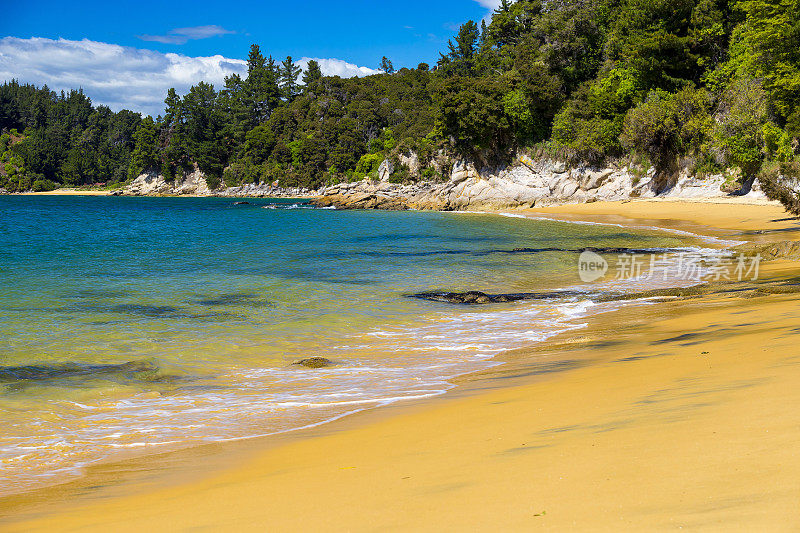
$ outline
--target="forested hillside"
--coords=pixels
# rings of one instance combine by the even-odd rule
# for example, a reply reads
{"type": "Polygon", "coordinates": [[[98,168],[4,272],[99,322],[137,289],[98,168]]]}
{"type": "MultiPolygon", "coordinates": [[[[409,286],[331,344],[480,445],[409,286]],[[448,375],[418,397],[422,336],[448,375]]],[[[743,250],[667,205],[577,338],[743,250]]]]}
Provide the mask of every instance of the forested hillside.
{"type": "Polygon", "coordinates": [[[398,164],[394,180],[444,177],[427,164],[433,157],[466,157],[481,165],[503,165],[520,148],[596,164],[608,158],[627,157],[667,175],[682,165],[701,174],[738,168],[742,180],[760,174],[768,192],[789,201],[796,197],[784,177],[798,177],[797,151],[800,134],[800,0],[543,0],[503,2],[488,25],[466,22],[450,42],[437,64],[393,71],[390,60],[383,61],[384,75],[347,79],[323,76],[314,61],[303,75],[290,58],[279,64],[252,46],[246,79],[231,75],[222,88],[200,83],[184,96],[168,92],[164,115],[155,119],[93,106],[82,93],[59,94],[10,82],[0,87],[0,127],[3,131],[1,185],[12,190],[39,186],[123,181],[150,169],[175,177],[197,164],[213,185],[269,181],[314,187],[331,181],[354,180],[376,172],[382,160],[415,151],[424,167],[416,176],[398,164]]]}

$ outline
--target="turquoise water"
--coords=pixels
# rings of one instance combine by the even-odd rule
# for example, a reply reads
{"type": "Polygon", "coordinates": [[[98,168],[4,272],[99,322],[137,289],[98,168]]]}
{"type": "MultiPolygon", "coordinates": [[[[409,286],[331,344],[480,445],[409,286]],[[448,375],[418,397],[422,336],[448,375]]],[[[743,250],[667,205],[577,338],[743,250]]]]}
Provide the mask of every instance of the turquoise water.
{"type": "Polygon", "coordinates": [[[227,199],[0,196],[0,462],[0,495],[76,475],[85,464],[130,453],[159,452],[172,447],[279,432],[316,424],[362,409],[405,399],[432,396],[448,391],[452,377],[492,365],[491,358],[503,350],[537,342],[566,329],[579,327],[592,306],[588,296],[480,307],[463,307],[412,299],[406,294],[431,290],[479,290],[492,293],[544,291],[580,287],[575,249],[588,247],[672,248],[697,244],[675,235],[616,227],[522,220],[494,215],[415,212],[369,212],[310,209],[293,201],[250,200],[252,205],[237,206],[227,199]],[[316,372],[290,364],[309,356],[327,357],[338,364],[316,372]],[[512,253],[517,248],[557,250],[512,253]]]}

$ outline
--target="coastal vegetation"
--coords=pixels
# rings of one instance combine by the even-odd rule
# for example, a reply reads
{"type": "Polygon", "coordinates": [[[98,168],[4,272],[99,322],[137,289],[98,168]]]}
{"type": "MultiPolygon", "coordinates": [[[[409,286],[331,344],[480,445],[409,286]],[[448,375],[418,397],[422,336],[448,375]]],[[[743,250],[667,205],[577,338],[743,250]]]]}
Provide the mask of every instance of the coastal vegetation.
{"type": "Polygon", "coordinates": [[[252,45],[246,76],[231,75],[220,88],[201,81],[184,96],[171,89],[166,96],[164,115],[154,118],[93,105],[81,91],[62,93],[9,81],[0,87],[1,154],[0,187],[10,190],[122,182],[150,170],[174,179],[198,167],[212,186],[279,181],[281,185],[311,187],[374,176],[387,158],[394,168],[393,181],[445,178],[449,162],[464,157],[480,167],[507,165],[516,152],[546,153],[576,163],[596,164],[619,158],[667,177],[684,167],[698,174],[729,172],[738,187],[759,176],[766,192],[799,214],[797,161],[800,115],[800,0],[569,0],[503,1],[488,22],[463,24],[435,64],[395,70],[389,58],[380,60],[384,74],[348,79],[324,76],[313,60],[303,74],[291,57],[279,63],[252,45]],[[420,165],[405,166],[412,153],[420,165]]]}

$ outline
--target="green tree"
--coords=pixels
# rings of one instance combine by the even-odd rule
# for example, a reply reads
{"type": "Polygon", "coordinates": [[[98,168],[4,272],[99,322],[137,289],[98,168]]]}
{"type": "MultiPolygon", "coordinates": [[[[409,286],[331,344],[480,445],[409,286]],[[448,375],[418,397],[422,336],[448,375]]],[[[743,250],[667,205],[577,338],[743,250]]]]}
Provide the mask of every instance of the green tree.
{"type": "Polygon", "coordinates": [[[440,54],[439,66],[447,73],[463,75],[469,74],[474,67],[475,60],[479,49],[478,47],[480,36],[480,32],[477,25],[474,21],[470,20],[461,26],[456,36],[452,39],[448,41],[448,54],[440,54]]]}
{"type": "Polygon", "coordinates": [[[250,51],[248,59],[248,75],[243,88],[246,95],[244,99],[249,110],[251,127],[265,122],[280,104],[281,90],[278,83],[277,73],[271,57],[269,61],[264,58],[258,45],[252,45],[250,51]]]}
{"type": "Polygon", "coordinates": [[[152,170],[159,170],[161,165],[158,150],[158,135],[155,123],[152,118],[148,116],[141,122],[134,135],[134,148],[131,158],[129,174],[129,178],[134,178],[144,172],[152,170]]]}
{"type": "Polygon", "coordinates": [[[500,83],[493,80],[453,77],[446,81],[441,87],[437,96],[442,131],[461,152],[488,162],[503,154],[508,154],[508,149],[513,146],[513,134],[512,125],[507,114],[504,100],[505,92],[500,83]]]}
{"type": "Polygon", "coordinates": [[[746,19],[736,37],[741,40],[745,53],[739,59],[754,77],[764,79],[764,87],[769,92],[774,107],[783,118],[790,120],[793,129],[800,130],[800,0],[747,0],[738,2],[737,7],[744,12],[746,19]]]}
{"type": "Polygon", "coordinates": [[[722,96],[716,113],[713,134],[713,150],[721,166],[731,165],[740,167],[746,175],[752,177],[759,169],[764,157],[763,125],[768,122],[768,95],[758,80],[750,79],[740,79],[731,84],[722,96]]]}
{"type": "Polygon", "coordinates": [[[319,63],[315,60],[309,60],[306,70],[303,75],[302,80],[306,88],[311,87],[315,83],[322,79],[322,72],[319,63]]]}
{"type": "Polygon", "coordinates": [[[268,126],[264,125],[260,125],[247,133],[244,152],[245,156],[251,159],[255,164],[261,164],[267,161],[273,150],[277,141],[276,136],[268,126]]]}
{"type": "Polygon", "coordinates": [[[285,99],[291,102],[299,93],[299,86],[297,82],[298,77],[302,71],[301,67],[297,66],[293,61],[292,56],[288,56],[282,63],[280,69],[280,88],[285,99]]]}
{"type": "Polygon", "coordinates": [[[670,173],[676,167],[678,154],[696,153],[703,150],[711,132],[713,121],[709,112],[713,100],[706,91],[689,87],[673,94],[660,90],[653,90],[643,102],[628,112],[625,118],[621,140],[623,147],[632,152],[647,156],[659,173],[670,173]]]}
{"type": "Polygon", "coordinates": [[[161,127],[161,136],[160,143],[163,148],[162,163],[162,169],[165,175],[174,176],[176,170],[187,167],[189,162],[186,128],[184,103],[174,88],[169,88],[165,102],[166,108],[161,127]]]}
{"type": "Polygon", "coordinates": [[[391,61],[385,56],[383,56],[380,63],[379,68],[382,71],[387,74],[393,74],[395,71],[394,67],[391,61]]]}
{"type": "Polygon", "coordinates": [[[184,99],[185,125],[188,154],[191,161],[197,164],[201,171],[212,177],[220,178],[227,161],[227,154],[221,136],[224,124],[223,120],[224,116],[217,102],[217,94],[213,86],[201,81],[198,85],[192,87],[184,99]]]}

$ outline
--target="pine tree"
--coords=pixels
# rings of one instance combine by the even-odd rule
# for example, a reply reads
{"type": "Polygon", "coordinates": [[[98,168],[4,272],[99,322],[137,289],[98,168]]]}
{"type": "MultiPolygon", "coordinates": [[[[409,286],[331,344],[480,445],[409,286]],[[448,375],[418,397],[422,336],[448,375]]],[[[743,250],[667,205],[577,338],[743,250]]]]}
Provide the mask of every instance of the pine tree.
{"type": "Polygon", "coordinates": [[[303,75],[302,81],[307,88],[322,78],[322,74],[320,66],[318,62],[314,60],[309,60],[306,71],[303,75]]]}
{"type": "Polygon", "coordinates": [[[391,74],[395,72],[392,62],[385,56],[383,56],[379,68],[381,70],[387,74],[391,74]]]}
{"type": "Polygon", "coordinates": [[[244,82],[238,74],[234,74],[225,78],[225,87],[220,93],[219,99],[225,115],[225,123],[223,135],[228,144],[235,145],[239,145],[244,141],[244,137],[248,130],[252,127],[250,123],[250,116],[245,93],[244,82]]]}
{"type": "Polygon", "coordinates": [[[174,88],[170,88],[165,102],[166,106],[165,113],[163,120],[161,139],[161,146],[164,147],[162,171],[169,176],[173,176],[175,171],[186,164],[188,159],[186,144],[184,109],[182,99],[177,94],[174,88]]]}
{"type": "Polygon", "coordinates": [[[158,140],[156,125],[152,118],[148,116],[141,122],[134,135],[134,149],[131,156],[131,160],[129,168],[129,177],[134,178],[144,172],[152,170],[158,170],[160,166],[157,144],[158,140]]]}
{"type": "Polygon", "coordinates": [[[448,54],[440,54],[439,66],[445,68],[445,72],[452,74],[467,75],[473,70],[481,41],[481,35],[478,24],[471,20],[461,26],[455,38],[448,41],[448,54]]]}
{"type": "Polygon", "coordinates": [[[251,45],[248,61],[248,76],[244,86],[246,103],[250,113],[251,128],[266,121],[280,102],[280,91],[272,59],[268,62],[261,53],[258,45],[251,45]]]}
{"type": "Polygon", "coordinates": [[[294,63],[291,56],[287,56],[286,60],[283,61],[280,70],[280,87],[284,97],[288,101],[293,100],[299,93],[299,87],[296,80],[302,71],[302,69],[294,63]]]}

